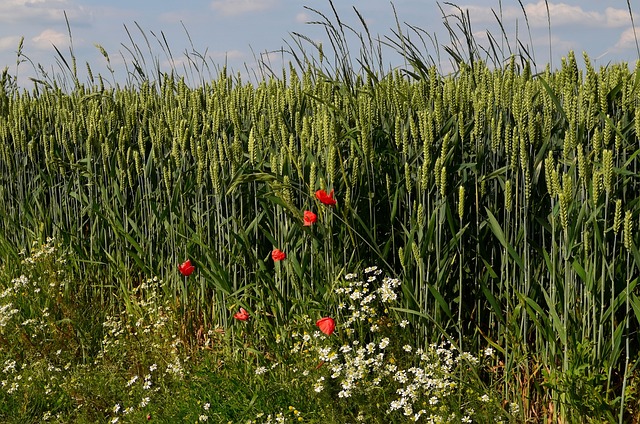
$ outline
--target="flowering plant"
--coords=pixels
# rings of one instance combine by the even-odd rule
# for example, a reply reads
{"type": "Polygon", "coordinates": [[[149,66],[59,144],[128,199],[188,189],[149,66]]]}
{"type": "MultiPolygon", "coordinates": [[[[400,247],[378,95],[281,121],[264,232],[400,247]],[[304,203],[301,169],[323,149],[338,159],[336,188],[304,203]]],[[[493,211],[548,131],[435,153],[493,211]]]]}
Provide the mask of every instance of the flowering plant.
{"type": "Polygon", "coordinates": [[[271,256],[273,257],[272,258],[275,262],[283,260],[286,258],[286,254],[282,251],[281,250],[276,248],[276,249],[273,250],[271,256]]]}
{"type": "MultiPolygon", "coordinates": [[[[292,351],[308,358],[313,366],[309,365],[312,389],[320,396],[329,396],[335,403],[343,401],[362,406],[357,412],[360,421],[366,421],[376,416],[387,415],[388,422],[394,422],[398,419],[420,422],[471,422],[487,416],[508,419],[498,400],[474,380],[475,374],[468,371],[481,365],[482,359],[467,352],[461,352],[450,342],[415,346],[415,336],[410,329],[410,323],[401,316],[391,314],[400,296],[400,280],[382,276],[382,271],[376,267],[368,267],[362,274],[348,273],[333,291],[337,296],[338,309],[334,319],[327,316],[315,322],[320,330],[313,334],[303,333],[299,343],[294,344],[292,351]],[[341,326],[340,337],[323,338],[321,333],[330,334],[334,332],[336,320],[341,326]],[[456,401],[461,397],[465,400],[463,404],[456,401]]],[[[484,356],[489,361],[492,350],[484,356]]]]}
{"type": "Polygon", "coordinates": [[[250,317],[249,313],[243,308],[241,307],[238,312],[233,315],[234,318],[240,321],[247,321],[250,317]]]}
{"type": "Polygon", "coordinates": [[[195,269],[195,265],[192,265],[190,260],[186,260],[185,262],[181,264],[178,268],[180,273],[185,276],[188,276],[192,274],[195,269]]]}
{"type": "Polygon", "coordinates": [[[334,332],[335,328],[335,321],[333,318],[327,317],[323,317],[316,322],[316,324],[320,330],[321,331],[326,335],[330,335],[334,332]]]}
{"type": "Polygon", "coordinates": [[[315,194],[317,199],[322,203],[329,206],[334,206],[336,205],[336,201],[333,196],[334,196],[334,191],[333,189],[328,193],[324,190],[317,190],[315,194]]]}
{"type": "Polygon", "coordinates": [[[306,210],[308,211],[304,211],[303,218],[304,223],[302,224],[305,226],[310,226],[316,222],[317,220],[317,216],[314,212],[310,211],[306,210]]]}

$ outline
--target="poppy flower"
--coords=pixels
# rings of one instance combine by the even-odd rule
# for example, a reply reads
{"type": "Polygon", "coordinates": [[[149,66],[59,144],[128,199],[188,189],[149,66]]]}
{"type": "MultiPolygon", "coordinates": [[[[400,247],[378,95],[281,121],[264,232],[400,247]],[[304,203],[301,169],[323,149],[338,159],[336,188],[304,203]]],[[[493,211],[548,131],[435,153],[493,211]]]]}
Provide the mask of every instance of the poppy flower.
{"type": "Polygon", "coordinates": [[[304,221],[304,226],[310,226],[317,221],[317,215],[311,211],[306,210],[308,211],[304,211],[303,219],[304,221]]]}
{"type": "Polygon", "coordinates": [[[234,318],[241,321],[247,321],[250,317],[249,313],[243,308],[241,307],[238,312],[233,315],[234,318]]]}
{"type": "Polygon", "coordinates": [[[317,190],[315,194],[317,199],[322,203],[329,206],[335,206],[337,201],[333,198],[334,192],[333,188],[328,195],[325,190],[317,190]]]}
{"type": "Polygon", "coordinates": [[[327,335],[331,335],[334,332],[335,328],[335,322],[333,318],[327,317],[323,317],[316,322],[316,324],[323,333],[327,335]]]}
{"type": "Polygon", "coordinates": [[[276,248],[272,252],[272,259],[277,262],[278,261],[280,261],[286,258],[286,254],[282,251],[281,250],[276,248]]]}
{"type": "Polygon", "coordinates": [[[187,276],[191,275],[195,269],[195,268],[196,267],[191,264],[190,260],[187,260],[178,267],[179,271],[182,275],[187,276]]]}

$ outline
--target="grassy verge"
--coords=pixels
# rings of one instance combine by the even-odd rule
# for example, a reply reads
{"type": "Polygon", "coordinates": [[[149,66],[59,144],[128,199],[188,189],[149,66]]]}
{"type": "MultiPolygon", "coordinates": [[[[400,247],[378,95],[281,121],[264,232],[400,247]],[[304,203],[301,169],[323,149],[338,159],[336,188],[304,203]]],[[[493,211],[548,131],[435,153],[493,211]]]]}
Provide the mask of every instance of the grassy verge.
{"type": "Polygon", "coordinates": [[[203,327],[191,334],[183,333],[184,318],[178,301],[164,297],[162,280],[150,279],[133,288],[127,297],[113,300],[113,310],[98,309],[81,281],[77,280],[65,264],[66,256],[52,240],[25,256],[18,270],[3,269],[0,303],[1,355],[0,419],[4,422],[22,423],[33,422],[231,422],[235,423],[302,422],[333,423],[356,422],[405,422],[422,418],[456,422],[487,421],[507,422],[517,420],[519,407],[501,398],[497,389],[500,382],[498,353],[489,347],[478,355],[458,351],[454,342],[444,339],[438,344],[417,345],[411,325],[397,309],[400,281],[382,276],[382,271],[374,267],[345,275],[328,291],[325,320],[337,325],[319,328],[316,323],[320,317],[301,314],[283,325],[274,325],[270,315],[257,309],[246,319],[230,320],[227,327],[203,327]]]}

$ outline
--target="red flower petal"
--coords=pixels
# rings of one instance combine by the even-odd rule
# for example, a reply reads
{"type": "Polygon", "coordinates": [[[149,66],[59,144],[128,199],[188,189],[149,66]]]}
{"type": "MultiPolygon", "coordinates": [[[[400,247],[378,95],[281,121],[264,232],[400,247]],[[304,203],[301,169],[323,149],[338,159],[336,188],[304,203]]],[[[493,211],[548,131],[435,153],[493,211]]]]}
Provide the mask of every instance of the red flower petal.
{"type": "Polygon", "coordinates": [[[236,313],[232,316],[236,319],[242,321],[247,321],[250,317],[249,313],[243,308],[240,308],[239,312],[236,313]]]}
{"type": "Polygon", "coordinates": [[[306,210],[308,211],[304,211],[303,222],[304,220],[304,226],[310,226],[317,221],[317,215],[311,211],[306,210]]]}
{"type": "Polygon", "coordinates": [[[272,259],[277,262],[278,261],[280,261],[286,258],[286,254],[282,251],[279,249],[274,249],[272,252],[272,259]]]}
{"type": "Polygon", "coordinates": [[[322,203],[326,205],[333,206],[337,205],[336,204],[336,200],[333,198],[334,192],[333,188],[330,193],[328,193],[324,190],[317,190],[315,194],[316,194],[316,198],[322,203]]]}
{"type": "Polygon", "coordinates": [[[334,332],[335,328],[335,322],[333,318],[327,317],[323,317],[316,322],[316,324],[323,333],[327,335],[331,335],[334,332]]]}
{"type": "Polygon", "coordinates": [[[184,276],[188,276],[192,274],[196,267],[191,264],[190,260],[187,260],[178,267],[179,272],[184,276]]]}

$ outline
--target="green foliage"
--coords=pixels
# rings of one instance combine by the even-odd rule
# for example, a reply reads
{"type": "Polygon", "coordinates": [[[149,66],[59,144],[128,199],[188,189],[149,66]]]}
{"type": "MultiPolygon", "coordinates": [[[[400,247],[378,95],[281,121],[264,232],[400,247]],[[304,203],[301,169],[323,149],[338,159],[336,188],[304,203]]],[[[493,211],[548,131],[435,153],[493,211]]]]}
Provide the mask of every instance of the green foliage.
{"type": "MultiPolygon", "coordinates": [[[[142,320],[154,337],[167,338],[166,329],[153,327],[164,311],[173,313],[180,326],[172,329],[170,340],[185,342],[185,352],[203,345],[202,330],[230,327],[231,312],[242,306],[256,319],[250,325],[258,340],[251,348],[258,353],[269,347],[269,337],[298,317],[333,309],[332,285],[345,271],[372,262],[401,279],[402,302],[395,311],[406,313],[422,349],[445,336],[461,353],[490,344],[501,356],[502,396],[522,406],[523,419],[566,420],[573,412],[619,422],[638,414],[636,404],[640,305],[637,285],[640,272],[636,222],[640,213],[638,167],[640,65],[615,64],[595,70],[585,54],[583,71],[570,51],[558,69],[534,72],[526,51],[499,61],[494,43],[488,66],[471,34],[470,17],[459,10],[460,35],[445,18],[453,45],[444,49],[455,62],[456,73],[444,76],[399,29],[392,43],[413,68],[384,72],[366,26],[358,38],[362,45],[361,73],[354,70],[341,21],[320,13],[335,51],[334,65],[327,61],[322,46],[300,36],[297,43],[310,42],[318,57],[291,49],[297,67],[250,85],[222,69],[216,78],[194,87],[176,75],[145,69],[137,48],[132,49],[135,84],[105,88],[102,76],[86,85],[78,80],[75,58],[58,54],[73,83],[70,89],[56,79],[40,82],[32,92],[20,91],[7,71],[1,76],[0,111],[0,264],[9,276],[0,318],[9,325],[44,317],[38,328],[0,333],[3,345],[24,344],[25,370],[39,376],[39,358],[63,348],[73,357],[94,358],[104,331],[90,324],[90,320],[121,326],[123,340],[108,363],[134,374],[162,359],[133,341],[139,336],[131,323],[142,320]],[[29,269],[36,280],[16,278],[18,251],[35,243],[26,258],[35,258],[41,242],[52,236],[68,250],[67,262],[29,269]],[[336,192],[337,206],[325,206],[313,195],[319,189],[336,192]],[[197,269],[188,279],[177,274],[177,265],[189,257],[197,269]],[[317,212],[318,221],[307,228],[301,223],[304,210],[317,212]],[[270,254],[275,247],[287,253],[285,261],[274,262],[270,254]]],[[[246,328],[225,335],[230,346],[245,346],[250,334],[246,328]]],[[[35,395],[33,407],[40,414],[48,403],[35,395]]],[[[68,394],[55,401],[63,409],[72,403],[68,394]]],[[[106,388],[116,384],[112,375],[103,375],[106,388]]],[[[22,418],[36,417],[26,404],[22,418]]]]}

